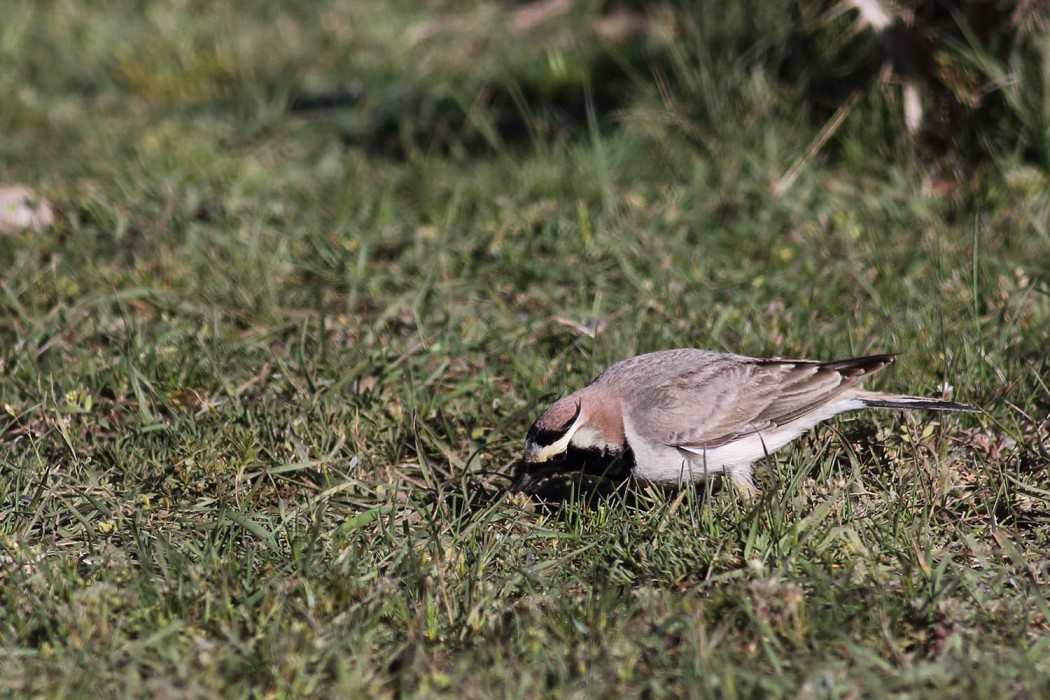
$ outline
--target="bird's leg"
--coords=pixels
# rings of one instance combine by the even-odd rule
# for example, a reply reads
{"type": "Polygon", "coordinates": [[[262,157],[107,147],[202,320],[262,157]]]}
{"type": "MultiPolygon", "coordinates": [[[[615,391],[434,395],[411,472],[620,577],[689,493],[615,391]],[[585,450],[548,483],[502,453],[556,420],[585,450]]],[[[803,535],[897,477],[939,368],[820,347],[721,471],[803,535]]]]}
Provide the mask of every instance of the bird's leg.
{"type": "Polygon", "coordinates": [[[732,484],[743,501],[748,502],[754,501],[758,495],[758,491],[753,482],[751,466],[747,465],[740,468],[734,469],[729,472],[729,477],[732,484]]]}

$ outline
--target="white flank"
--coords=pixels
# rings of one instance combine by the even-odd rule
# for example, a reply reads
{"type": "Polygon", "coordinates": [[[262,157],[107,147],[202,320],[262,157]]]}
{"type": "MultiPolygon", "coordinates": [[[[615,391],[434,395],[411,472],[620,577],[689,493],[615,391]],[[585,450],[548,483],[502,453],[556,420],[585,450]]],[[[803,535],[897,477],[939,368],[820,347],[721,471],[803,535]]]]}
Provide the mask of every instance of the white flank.
{"type": "Polygon", "coordinates": [[[863,402],[852,397],[825,405],[793,422],[762,432],[750,433],[717,448],[681,448],[655,441],[653,436],[641,437],[627,415],[624,422],[627,441],[634,453],[636,462],[635,475],[640,479],[660,483],[697,482],[716,475],[749,472],[750,465],[781,448],[820,422],[846,411],[864,408],[863,402]]]}

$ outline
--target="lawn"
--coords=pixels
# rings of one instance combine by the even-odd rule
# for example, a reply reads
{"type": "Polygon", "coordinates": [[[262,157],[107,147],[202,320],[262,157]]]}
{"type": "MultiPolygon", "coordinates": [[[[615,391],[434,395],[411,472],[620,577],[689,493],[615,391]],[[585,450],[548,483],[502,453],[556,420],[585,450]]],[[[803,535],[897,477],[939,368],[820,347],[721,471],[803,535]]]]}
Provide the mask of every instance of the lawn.
{"type": "Polygon", "coordinates": [[[762,2],[694,10],[627,3],[361,2],[7,1],[0,38],[0,186],[23,185],[52,204],[53,224],[0,232],[0,694],[17,696],[124,697],[1039,697],[1050,694],[1050,167],[1049,93],[1050,35],[1037,25],[1027,59],[1043,69],[1014,81],[981,81],[1013,66],[973,50],[952,75],[998,106],[953,122],[953,141],[912,135],[903,112],[905,85],[891,77],[846,84],[843,73],[876,40],[850,13],[811,16],[812,4],[762,2]],[[827,422],[757,469],[762,499],[750,504],[717,487],[668,493],[635,485],[547,504],[505,494],[528,427],[545,405],[623,357],[674,346],[827,360],[880,352],[901,353],[873,388],[949,398],[984,408],[979,415],[865,412],[827,422]]]}

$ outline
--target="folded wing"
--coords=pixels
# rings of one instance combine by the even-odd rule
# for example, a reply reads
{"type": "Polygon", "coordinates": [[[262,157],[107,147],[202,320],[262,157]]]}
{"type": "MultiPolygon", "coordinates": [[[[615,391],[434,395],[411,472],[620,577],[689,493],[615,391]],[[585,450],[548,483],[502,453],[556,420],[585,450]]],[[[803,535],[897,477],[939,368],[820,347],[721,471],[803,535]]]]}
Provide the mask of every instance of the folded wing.
{"type": "Polygon", "coordinates": [[[631,420],[647,433],[663,440],[666,445],[695,452],[718,447],[756,432],[769,431],[792,422],[842,397],[843,393],[867,377],[892,363],[893,359],[889,354],[840,361],[826,362],[752,359],[746,362],[732,361],[709,363],[701,369],[687,369],[643,391],[632,412],[631,420]]]}

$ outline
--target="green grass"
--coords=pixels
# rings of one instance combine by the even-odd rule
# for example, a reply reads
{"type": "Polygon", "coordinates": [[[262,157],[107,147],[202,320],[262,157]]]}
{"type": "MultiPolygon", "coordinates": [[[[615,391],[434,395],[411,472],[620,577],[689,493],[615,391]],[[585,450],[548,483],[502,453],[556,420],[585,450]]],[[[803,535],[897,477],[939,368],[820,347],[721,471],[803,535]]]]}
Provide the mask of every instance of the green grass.
{"type": "MultiPolygon", "coordinates": [[[[1045,173],[1011,152],[982,163],[941,197],[921,153],[893,147],[876,87],[781,195],[772,187],[805,153],[824,123],[810,121],[796,91],[777,83],[778,41],[740,59],[735,43],[688,24],[676,44],[645,44],[679,91],[661,92],[641,61],[622,47],[608,50],[636,89],[593,98],[625,100],[613,110],[562,98],[586,85],[604,50],[586,30],[597,8],[575,10],[535,37],[507,30],[512,5],[411,3],[348,11],[342,3],[250,2],[236,14],[206,2],[12,3],[0,38],[0,145],[0,183],[27,183],[55,204],[54,227],[0,237],[0,690],[27,696],[493,697],[1040,696],[1050,692],[1050,370],[1050,240],[1045,173]],[[545,509],[502,495],[528,425],[549,398],[582,385],[615,359],[675,345],[821,359],[888,350],[903,353],[878,388],[953,397],[988,409],[981,416],[858,414],[818,428],[757,474],[766,496],[752,507],[714,490],[667,494],[637,489],[545,509]],[[354,96],[332,109],[292,109],[297,98],[329,94],[354,96]],[[593,339],[554,320],[605,321],[593,339]],[[523,102],[478,99],[491,85],[523,102]]],[[[774,3],[753,18],[757,28],[781,21],[774,3]]]]}

